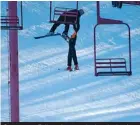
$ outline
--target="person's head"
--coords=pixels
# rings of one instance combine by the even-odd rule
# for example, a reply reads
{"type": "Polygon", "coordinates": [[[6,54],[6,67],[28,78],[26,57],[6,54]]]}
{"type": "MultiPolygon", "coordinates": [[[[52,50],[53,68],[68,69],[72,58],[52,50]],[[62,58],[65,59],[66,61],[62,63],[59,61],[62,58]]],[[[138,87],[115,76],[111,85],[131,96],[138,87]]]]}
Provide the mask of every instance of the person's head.
{"type": "Polygon", "coordinates": [[[83,9],[79,9],[80,16],[84,14],[84,10],[83,9]]]}

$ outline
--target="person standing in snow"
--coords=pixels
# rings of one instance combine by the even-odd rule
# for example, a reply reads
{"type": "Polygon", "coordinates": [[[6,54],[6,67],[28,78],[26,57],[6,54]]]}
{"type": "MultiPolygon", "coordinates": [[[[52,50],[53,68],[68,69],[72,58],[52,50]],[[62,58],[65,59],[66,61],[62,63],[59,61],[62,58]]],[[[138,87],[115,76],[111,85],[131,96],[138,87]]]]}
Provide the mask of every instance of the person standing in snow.
{"type": "Polygon", "coordinates": [[[71,36],[71,38],[69,38],[69,49],[68,54],[67,67],[68,65],[67,69],[68,71],[72,71],[71,64],[72,66],[72,59],[73,61],[75,66],[74,70],[79,70],[79,68],[77,58],[75,46],[77,38],[77,32],[74,32],[71,36]]]}

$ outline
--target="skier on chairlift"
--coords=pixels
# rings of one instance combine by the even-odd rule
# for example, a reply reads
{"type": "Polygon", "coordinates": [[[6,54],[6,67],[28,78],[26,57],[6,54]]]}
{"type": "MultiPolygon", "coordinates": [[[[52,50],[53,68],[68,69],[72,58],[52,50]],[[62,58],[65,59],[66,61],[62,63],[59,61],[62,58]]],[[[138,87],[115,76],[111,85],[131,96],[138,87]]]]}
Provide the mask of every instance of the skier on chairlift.
{"type": "MultiPolygon", "coordinates": [[[[80,28],[80,18],[84,13],[83,9],[77,10],[78,9],[74,9],[67,12],[77,12],[78,10],[77,22],[78,23],[74,24],[75,20],[75,17],[66,16],[68,17],[66,17],[66,21],[71,22],[73,22],[73,24],[72,24],[75,31],[78,32],[80,28]]],[[[61,23],[54,23],[54,24],[51,28],[49,33],[47,34],[49,35],[53,35],[56,29],[61,23]]],[[[66,38],[68,34],[69,26],[71,24],[66,24],[65,22],[65,28],[62,34],[63,37],[66,38]]],[[[64,16],[60,16],[57,21],[63,21],[64,23],[64,16]]]]}

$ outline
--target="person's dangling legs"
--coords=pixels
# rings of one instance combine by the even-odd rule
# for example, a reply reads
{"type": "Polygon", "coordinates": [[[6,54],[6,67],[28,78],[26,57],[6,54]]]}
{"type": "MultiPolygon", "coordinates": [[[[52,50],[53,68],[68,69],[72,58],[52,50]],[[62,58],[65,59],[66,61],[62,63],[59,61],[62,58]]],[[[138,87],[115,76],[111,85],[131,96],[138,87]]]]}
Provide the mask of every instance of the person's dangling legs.
{"type": "Polygon", "coordinates": [[[52,33],[53,35],[56,29],[60,24],[61,23],[55,23],[52,27],[49,33],[51,35],[52,33]]]}
{"type": "MultiPolygon", "coordinates": [[[[49,34],[54,34],[54,33],[57,28],[61,23],[54,23],[50,30],[49,34]]],[[[57,21],[63,21],[64,19],[64,17],[62,16],[60,16],[57,21]]]]}
{"type": "Polygon", "coordinates": [[[65,28],[63,32],[63,34],[67,36],[68,34],[69,28],[69,24],[65,24],[65,28]]]}
{"type": "Polygon", "coordinates": [[[65,28],[62,34],[62,37],[66,40],[67,40],[69,27],[69,24],[65,24],[65,28]]]}

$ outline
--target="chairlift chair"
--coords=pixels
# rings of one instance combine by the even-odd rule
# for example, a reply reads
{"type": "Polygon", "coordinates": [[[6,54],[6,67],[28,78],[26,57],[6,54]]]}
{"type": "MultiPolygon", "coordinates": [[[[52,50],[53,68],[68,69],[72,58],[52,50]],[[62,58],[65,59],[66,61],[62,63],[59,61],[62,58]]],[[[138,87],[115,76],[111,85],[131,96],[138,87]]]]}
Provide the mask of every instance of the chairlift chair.
{"type": "Polygon", "coordinates": [[[128,76],[132,75],[131,66],[131,44],[130,33],[130,29],[129,25],[125,23],[122,21],[118,20],[108,19],[100,17],[100,9],[99,0],[97,3],[97,23],[94,28],[94,56],[95,72],[95,76],[111,76],[128,75],[128,76]],[[128,47],[129,51],[128,53],[129,57],[129,61],[127,62],[125,58],[97,58],[96,53],[97,55],[96,46],[96,30],[97,26],[102,25],[108,25],[108,24],[110,25],[115,24],[122,25],[126,25],[128,28],[128,39],[129,49],[128,47]],[[126,63],[129,63],[129,67],[128,69],[126,63]],[[104,69],[108,69],[109,70],[104,70],[104,69]],[[100,72],[99,70],[100,68],[100,72]],[[116,69],[118,70],[115,70],[116,69]]]}

